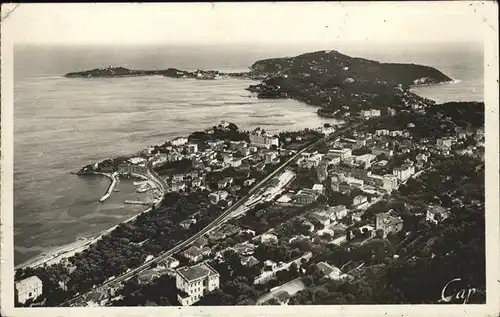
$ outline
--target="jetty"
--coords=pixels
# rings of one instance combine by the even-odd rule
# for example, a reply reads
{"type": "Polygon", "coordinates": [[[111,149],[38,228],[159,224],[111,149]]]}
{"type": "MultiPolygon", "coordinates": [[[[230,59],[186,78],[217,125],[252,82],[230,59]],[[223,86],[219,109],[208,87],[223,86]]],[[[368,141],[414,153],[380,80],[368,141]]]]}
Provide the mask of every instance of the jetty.
{"type": "Polygon", "coordinates": [[[118,181],[118,172],[114,172],[113,174],[104,174],[107,176],[111,178],[112,180],[112,181],[106,192],[101,198],[101,199],[98,201],[103,202],[107,199],[108,199],[112,192],[118,181]]]}
{"type": "Polygon", "coordinates": [[[136,200],[126,200],[125,203],[128,204],[146,205],[150,205],[153,203],[149,202],[142,201],[136,200]]]}

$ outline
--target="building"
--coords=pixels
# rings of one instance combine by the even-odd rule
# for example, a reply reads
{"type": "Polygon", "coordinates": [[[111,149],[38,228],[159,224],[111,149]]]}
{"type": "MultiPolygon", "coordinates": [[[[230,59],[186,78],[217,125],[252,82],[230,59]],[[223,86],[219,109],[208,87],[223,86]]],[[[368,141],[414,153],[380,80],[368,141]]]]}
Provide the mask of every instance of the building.
{"type": "Polygon", "coordinates": [[[185,191],[186,189],[186,184],[183,182],[172,182],[170,185],[170,191],[175,192],[185,191]]]}
{"type": "Polygon", "coordinates": [[[361,116],[365,118],[376,117],[380,116],[382,111],[374,109],[369,109],[371,110],[362,110],[361,112],[361,116]]]}
{"type": "Polygon", "coordinates": [[[242,164],[242,159],[234,158],[233,158],[229,161],[229,165],[232,167],[236,168],[241,166],[242,164]]]}
{"type": "Polygon", "coordinates": [[[174,146],[180,146],[185,145],[188,141],[189,140],[185,137],[178,137],[171,141],[171,144],[174,146]]]}
{"type": "Polygon", "coordinates": [[[379,130],[375,130],[375,135],[378,136],[388,136],[390,133],[391,132],[387,129],[377,129],[379,130]]]}
{"type": "Polygon", "coordinates": [[[390,131],[389,135],[392,137],[401,136],[403,135],[403,131],[399,130],[392,130],[394,131],[390,131]]]}
{"type": "Polygon", "coordinates": [[[388,107],[387,110],[388,115],[393,116],[397,115],[396,114],[396,110],[392,108],[388,107]]]}
{"type": "Polygon", "coordinates": [[[345,205],[339,205],[330,208],[331,218],[340,219],[341,219],[347,216],[348,210],[345,205]]]}
{"type": "Polygon", "coordinates": [[[372,175],[368,175],[365,179],[366,184],[377,188],[382,189],[390,193],[398,187],[398,180],[396,176],[389,174],[387,174],[382,176],[374,174],[370,174],[372,175]]]}
{"type": "Polygon", "coordinates": [[[362,195],[359,195],[353,198],[353,204],[354,206],[359,205],[360,205],[367,202],[367,197],[362,195]]]}
{"type": "Polygon", "coordinates": [[[32,276],[15,283],[15,288],[18,295],[18,302],[23,304],[30,299],[33,300],[42,294],[43,290],[43,284],[40,278],[36,276],[32,276]]]}
{"type": "Polygon", "coordinates": [[[186,149],[188,154],[192,154],[198,152],[198,145],[196,144],[188,144],[186,147],[186,149]]]}
{"type": "Polygon", "coordinates": [[[242,256],[241,259],[241,264],[248,267],[252,267],[260,263],[261,262],[252,255],[248,256],[242,256]]]}
{"type": "Polygon", "coordinates": [[[311,189],[302,189],[296,194],[294,198],[296,203],[304,205],[309,204],[315,202],[318,197],[319,196],[317,192],[311,189]]]}
{"type": "Polygon", "coordinates": [[[228,187],[233,184],[233,178],[229,177],[226,177],[226,178],[219,180],[218,184],[218,188],[221,189],[228,187]]]}
{"type": "Polygon", "coordinates": [[[158,262],[158,267],[162,268],[166,268],[173,269],[179,266],[179,264],[180,264],[178,260],[170,256],[158,262]]]}
{"type": "Polygon", "coordinates": [[[201,263],[190,267],[186,266],[176,270],[176,287],[180,292],[177,297],[182,306],[190,306],[198,301],[207,293],[219,288],[219,279],[220,277],[217,271],[216,271],[206,263],[201,263]]]}
{"type": "Polygon", "coordinates": [[[382,154],[388,157],[394,156],[393,155],[393,150],[383,148],[379,147],[375,147],[371,149],[372,153],[372,154],[377,156],[382,154]]]}
{"type": "Polygon", "coordinates": [[[449,217],[450,213],[449,210],[446,209],[440,206],[434,205],[429,205],[427,209],[426,216],[426,220],[430,222],[432,222],[436,224],[441,221],[449,217]]]}
{"type": "Polygon", "coordinates": [[[276,137],[270,135],[263,130],[259,128],[250,133],[249,135],[250,143],[257,147],[270,149],[274,144],[277,148],[279,145],[279,139],[276,137]]]}
{"type": "Polygon", "coordinates": [[[401,182],[403,182],[410,178],[415,172],[415,169],[413,165],[403,165],[403,166],[396,168],[393,171],[393,175],[401,182]]]}
{"type": "Polygon", "coordinates": [[[418,161],[427,162],[428,160],[428,156],[426,154],[420,153],[416,156],[416,158],[418,161]]]}
{"type": "Polygon", "coordinates": [[[328,226],[332,223],[331,222],[330,218],[326,216],[319,213],[311,213],[309,217],[311,218],[309,219],[313,219],[317,221],[324,227],[328,226]]]}
{"type": "Polygon", "coordinates": [[[371,162],[376,158],[376,155],[372,154],[363,154],[365,155],[354,156],[354,162],[360,164],[366,168],[370,167],[371,166],[371,162]]]}
{"type": "Polygon", "coordinates": [[[348,148],[343,148],[341,149],[332,149],[328,152],[336,155],[342,160],[344,160],[352,156],[352,150],[348,148]]]}
{"type": "Polygon", "coordinates": [[[277,243],[278,241],[278,239],[276,235],[267,233],[265,233],[261,235],[260,238],[261,243],[277,243]]]}
{"type": "Polygon", "coordinates": [[[147,167],[144,165],[138,165],[120,164],[118,167],[118,172],[120,175],[129,174],[143,174],[143,175],[147,174],[147,167]]]}
{"type": "Polygon", "coordinates": [[[437,139],[436,143],[436,147],[440,150],[447,151],[445,150],[450,150],[453,143],[454,143],[452,138],[446,137],[442,138],[437,139]]]}
{"type": "Polygon", "coordinates": [[[196,262],[201,261],[203,257],[202,250],[199,248],[195,246],[191,246],[191,247],[184,251],[182,254],[184,257],[190,260],[190,262],[196,262]]]}
{"type": "Polygon", "coordinates": [[[376,215],[376,230],[382,230],[383,232],[383,237],[385,238],[390,233],[396,233],[402,230],[403,228],[403,220],[400,218],[395,217],[390,215],[388,211],[384,213],[380,213],[376,215]]]}
{"type": "Polygon", "coordinates": [[[342,273],[340,269],[334,266],[332,266],[325,262],[319,262],[316,266],[317,269],[326,277],[333,280],[339,280],[342,273]]]}
{"type": "Polygon", "coordinates": [[[312,190],[316,191],[319,194],[323,194],[324,192],[324,186],[321,184],[314,184],[312,188],[312,190]]]}

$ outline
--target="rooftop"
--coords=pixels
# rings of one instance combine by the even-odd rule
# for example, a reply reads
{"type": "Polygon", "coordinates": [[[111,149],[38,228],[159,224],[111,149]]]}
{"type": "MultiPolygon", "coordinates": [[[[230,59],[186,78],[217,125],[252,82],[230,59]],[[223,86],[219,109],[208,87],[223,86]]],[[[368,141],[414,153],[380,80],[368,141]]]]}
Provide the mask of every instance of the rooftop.
{"type": "Polygon", "coordinates": [[[176,270],[177,274],[178,274],[183,278],[188,281],[193,281],[206,277],[210,275],[219,275],[216,271],[207,264],[205,263],[201,263],[190,267],[183,267],[176,270]]]}
{"type": "Polygon", "coordinates": [[[30,277],[29,277],[20,281],[16,282],[16,289],[19,290],[23,289],[29,286],[30,285],[36,284],[40,284],[41,286],[42,282],[41,279],[36,276],[32,276],[30,277]]]}

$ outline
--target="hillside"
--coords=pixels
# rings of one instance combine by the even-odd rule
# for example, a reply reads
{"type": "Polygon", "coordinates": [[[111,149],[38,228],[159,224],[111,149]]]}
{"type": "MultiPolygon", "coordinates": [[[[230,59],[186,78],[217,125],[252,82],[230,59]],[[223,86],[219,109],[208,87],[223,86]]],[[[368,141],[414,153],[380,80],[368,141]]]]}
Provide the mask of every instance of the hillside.
{"type": "Polygon", "coordinates": [[[347,108],[352,113],[371,108],[386,110],[389,105],[396,108],[405,107],[411,104],[433,103],[408,91],[409,85],[420,84],[431,84],[451,81],[451,79],[438,70],[431,67],[412,64],[402,64],[382,63],[361,58],[353,58],[335,51],[319,51],[305,54],[294,57],[266,59],[255,62],[251,67],[251,72],[266,77],[262,83],[248,87],[249,91],[256,92],[260,98],[293,98],[320,107],[318,113],[325,116],[340,115],[346,112],[342,107],[347,108]]]}

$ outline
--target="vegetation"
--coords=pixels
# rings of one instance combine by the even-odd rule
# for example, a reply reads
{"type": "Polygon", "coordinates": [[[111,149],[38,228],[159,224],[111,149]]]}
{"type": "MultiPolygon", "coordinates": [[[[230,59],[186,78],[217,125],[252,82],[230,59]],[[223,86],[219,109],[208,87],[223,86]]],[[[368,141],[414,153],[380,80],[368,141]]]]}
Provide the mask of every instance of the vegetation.
{"type": "Polygon", "coordinates": [[[95,285],[100,284],[110,277],[125,273],[127,269],[139,266],[145,260],[148,255],[156,255],[171,248],[203,227],[220,214],[221,210],[218,206],[210,204],[207,197],[208,192],[195,192],[186,196],[175,193],[167,194],[160,207],[149,212],[139,215],[135,221],[127,224],[123,224],[84,251],[69,258],[69,267],[75,267],[74,273],[70,274],[68,267],[60,265],[44,267],[20,269],[16,271],[16,279],[21,279],[33,275],[39,276],[48,290],[45,294],[48,303],[56,304],[76,294],[88,291],[95,285]],[[177,223],[192,216],[198,221],[188,229],[181,228],[177,223]],[[66,279],[67,291],[59,290],[58,282],[66,279]]]}

